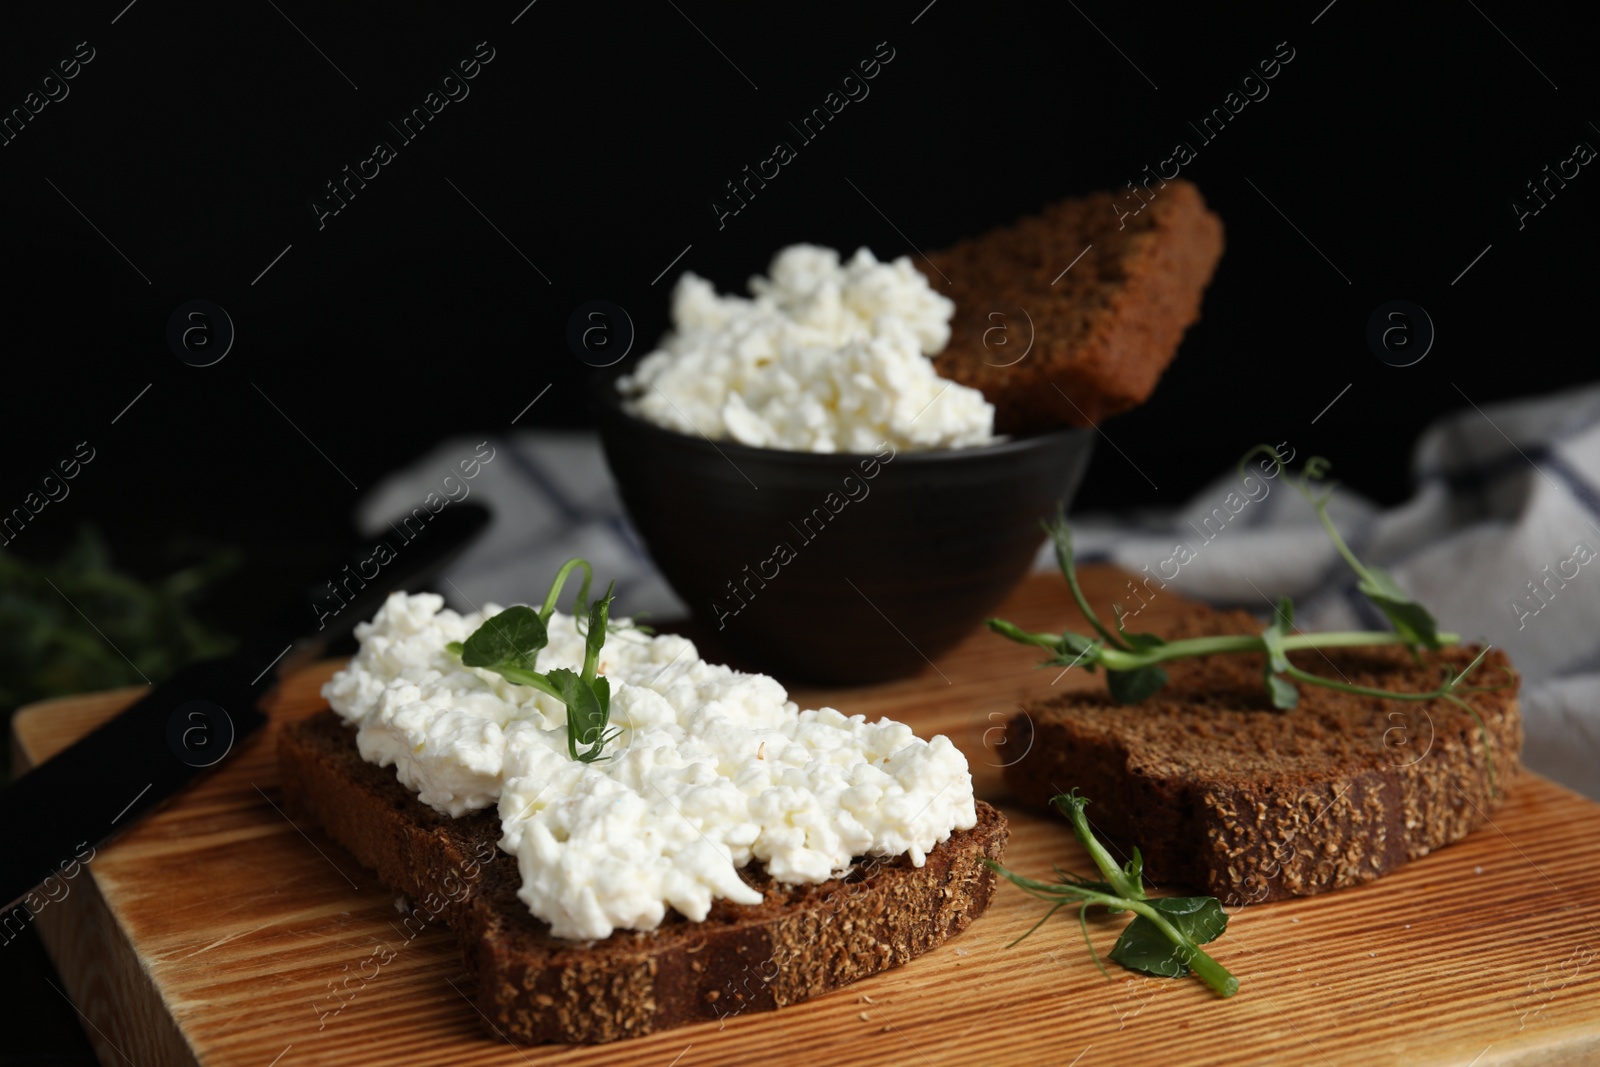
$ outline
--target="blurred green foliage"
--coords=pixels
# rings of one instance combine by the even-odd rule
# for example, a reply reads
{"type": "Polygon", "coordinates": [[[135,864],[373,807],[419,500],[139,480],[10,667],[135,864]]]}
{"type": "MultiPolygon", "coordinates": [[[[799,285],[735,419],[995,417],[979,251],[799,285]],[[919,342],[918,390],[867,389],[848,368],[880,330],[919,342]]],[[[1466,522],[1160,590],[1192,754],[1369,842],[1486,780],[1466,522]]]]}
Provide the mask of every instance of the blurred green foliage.
{"type": "Polygon", "coordinates": [[[57,562],[37,565],[0,550],[0,712],[7,713],[24,704],[49,697],[160,681],[186,663],[231,652],[236,641],[199,620],[192,611],[199,597],[240,563],[237,549],[211,547],[195,562],[154,581],[145,581],[114,568],[104,541],[92,527],[84,526],[57,562]]]}

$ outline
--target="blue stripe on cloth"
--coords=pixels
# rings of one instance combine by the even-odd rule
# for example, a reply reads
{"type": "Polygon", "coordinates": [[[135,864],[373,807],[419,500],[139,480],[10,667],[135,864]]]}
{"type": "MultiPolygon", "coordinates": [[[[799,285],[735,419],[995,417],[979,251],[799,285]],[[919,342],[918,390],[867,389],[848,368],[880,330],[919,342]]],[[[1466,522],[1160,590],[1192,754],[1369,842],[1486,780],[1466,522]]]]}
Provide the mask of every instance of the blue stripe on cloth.
{"type": "MultiPolygon", "coordinates": [[[[1506,470],[1515,469],[1521,459],[1527,458],[1537,462],[1569,439],[1588,432],[1600,421],[1600,391],[1591,386],[1581,391],[1587,395],[1580,399],[1575,397],[1554,412],[1555,423],[1542,426],[1538,441],[1513,443],[1511,452],[1501,452],[1487,462],[1458,470],[1445,469],[1443,465],[1417,470],[1415,475],[1417,482],[1496,479],[1506,470]]],[[[1464,448],[1479,436],[1468,430],[1468,419],[1453,419],[1443,424],[1441,430],[1446,443],[1459,442],[1464,448]]],[[[1495,427],[1500,436],[1509,442],[1511,438],[1495,427]]]]}
{"type": "Polygon", "coordinates": [[[1547,452],[1544,457],[1545,466],[1564,482],[1574,498],[1595,516],[1600,516],[1600,493],[1592,486],[1581,472],[1568,463],[1564,457],[1552,450],[1547,452]]]}
{"type": "Polygon", "coordinates": [[[629,549],[637,559],[653,565],[649,555],[636,531],[626,517],[620,514],[608,517],[604,522],[611,530],[629,549]]]}
{"type": "Polygon", "coordinates": [[[1420,472],[1418,476],[1421,483],[1443,483],[1452,496],[1476,496],[1481,500],[1486,497],[1491,486],[1507,477],[1518,474],[1531,463],[1536,470],[1552,461],[1564,464],[1551,445],[1539,443],[1500,454],[1481,466],[1447,470],[1436,468],[1420,472]]]}
{"type": "MultiPolygon", "coordinates": [[[[1422,483],[1442,483],[1452,492],[1481,493],[1491,484],[1517,471],[1525,463],[1524,454],[1513,451],[1498,455],[1486,463],[1478,466],[1448,470],[1436,468],[1420,472],[1417,480],[1422,483]]],[[[1547,450],[1542,444],[1527,450],[1527,458],[1537,460],[1547,454],[1547,450]]]]}

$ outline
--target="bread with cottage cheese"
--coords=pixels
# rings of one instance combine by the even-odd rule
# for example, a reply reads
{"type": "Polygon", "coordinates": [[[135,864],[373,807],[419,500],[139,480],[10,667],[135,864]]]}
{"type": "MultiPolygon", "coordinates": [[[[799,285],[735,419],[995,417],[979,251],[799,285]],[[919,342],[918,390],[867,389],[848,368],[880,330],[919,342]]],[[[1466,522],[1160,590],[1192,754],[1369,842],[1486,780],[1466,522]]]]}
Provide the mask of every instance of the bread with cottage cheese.
{"type": "MultiPolygon", "coordinates": [[[[1515,674],[1503,652],[1492,648],[1464,685],[1504,687],[1463,695],[1483,721],[1448,701],[1405,702],[1351,694],[1301,683],[1298,707],[1283,712],[1272,707],[1264,689],[1261,655],[1223,655],[1168,662],[1169,685],[1134,707],[1112,703],[1103,685],[1027,704],[1009,725],[1008,736],[1018,739],[1031,730],[1031,748],[1003,774],[1018,799],[1044,809],[1056,794],[1075,788],[1094,802],[1089,814],[1097,830],[1126,852],[1139,845],[1152,885],[1193,887],[1233,905],[1321,893],[1370,881],[1480,828],[1517,780],[1523,738],[1515,674]]],[[[1425,693],[1470,664],[1480,649],[1460,646],[1422,654],[1420,665],[1401,647],[1292,652],[1296,667],[1353,685],[1425,693]]],[[[1159,636],[1176,638],[1260,632],[1261,623],[1244,612],[1220,613],[1198,607],[1159,636]]]]}
{"type": "Polygon", "coordinates": [[[295,818],[319,827],[386,883],[455,930],[476,989],[475,1002],[485,1026],[518,1043],[601,1043],[793,1004],[905,962],[939,945],[985,912],[994,891],[995,877],[983,860],[1001,858],[1007,833],[1004,816],[980,800],[975,828],[955,831],[916,868],[907,857],[858,860],[844,877],[819,884],[789,885],[775,882],[755,862],[739,873],[765,897],[761,904],[741,905],[718,899],[705,921],[695,922],[672,912],[655,931],[618,931],[601,941],[579,942],[555,938],[516,896],[522,881],[515,857],[497,850],[502,825],[494,807],[455,819],[435,811],[398,782],[393,771],[361,759],[353,729],[325,710],[280,731],[278,757],[286,806],[295,818]]]}
{"type": "Polygon", "coordinates": [[[980,390],[995,407],[995,432],[1016,435],[1061,427],[1092,425],[1144,402],[1173,358],[1186,329],[1198,320],[1202,296],[1223,251],[1223,226],[1191,182],[1158,180],[1138,193],[1100,193],[1050,204],[1040,213],[929,255],[933,287],[956,302],[950,340],[934,362],[940,375],[980,390]]]}

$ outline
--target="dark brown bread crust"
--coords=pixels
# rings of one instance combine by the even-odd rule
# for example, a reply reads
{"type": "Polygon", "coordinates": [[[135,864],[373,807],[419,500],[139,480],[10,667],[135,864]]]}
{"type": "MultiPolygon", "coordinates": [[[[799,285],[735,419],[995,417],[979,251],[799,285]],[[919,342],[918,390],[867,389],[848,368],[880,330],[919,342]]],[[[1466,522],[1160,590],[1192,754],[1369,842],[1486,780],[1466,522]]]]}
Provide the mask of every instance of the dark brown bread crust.
{"type": "MultiPolygon", "coordinates": [[[[1148,859],[1147,873],[1155,885],[1191,885],[1232,904],[1310,895],[1369,881],[1469,833],[1483,823],[1519,775],[1522,735],[1515,676],[1504,654],[1492,649],[1466,684],[1513,683],[1501,691],[1465,695],[1484,720],[1494,763],[1495,791],[1490,790],[1489,753],[1473,716],[1447,701],[1399,702],[1351,695],[1303,684],[1297,709],[1274,711],[1264,692],[1260,656],[1233,656],[1169,663],[1170,685],[1149,702],[1131,707],[1113,705],[1100,687],[1033,705],[1011,722],[1013,732],[1034,728],[1032,748],[1004,777],[1020,800],[1044,808],[1052,796],[1075,787],[1094,802],[1089,814],[1095,827],[1127,852],[1136,844],[1148,859]]],[[[1459,647],[1426,654],[1420,668],[1399,647],[1292,654],[1300,668],[1359,685],[1414,691],[1435,689],[1446,669],[1459,673],[1479,650],[1459,647]]],[[[1220,614],[1201,609],[1164,637],[1260,632],[1261,624],[1244,613],[1220,614]]]]}
{"type": "Polygon", "coordinates": [[[293,818],[315,824],[377,874],[383,883],[410,896],[418,906],[454,927],[466,902],[479,892],[487,873],[507,863],[515,875],[515,859],[498,851],[499,821],[493,809],[456,819],[435,812],[397,782],[393,768],[381,768],[360,758],[353,732],[329,709],[280,729],[277,752],[286,809],[293,818]]]}
{"type": "Polygon", "coordinates": [[[675,1026],[793,1004],[904,962],[940,944],[987,910],[995,880],[983,859],[1001,859],[1007,832],[1003,815],[979,801],[977,828],[956,832],[916,869],[907,858],[859,861],[847,877],[818,885],[788,886],[773,882],[756,863],[740,873],[766,896],[763,903],[749,907],[718,900],[705,922],[694,923],[672,912],[656,932],[619,932],[602,941],[583,943],[554,938],[515,895],[522,881],[514,858],[498,851],[499,819],[493,809],[456,819],[440,816],[398,783],[392,770],[366,763],[355,750],[354,732],[327,711],[281,730],[278,749],[285,799],[291,814],[317,824],[392,887],[427,905],[456,930],[486,1023],[514,1041],[597,1043],[647,1034],[675,1026]]]}
{"type": "Polygon", "coordinates": [[[1016,434],[1095,423],[1144,402],[1174,356],[1185,329],[1199,318],[1201,296],[1223,251],[1222,225],[1190,182],[1178,180],[1156,187],[1145,209],[1122,218],[1135,196],[1100,193],[1051,205],[1038,215],[931,254],[936,288],[956,302],[950,343],[934,360],[941,375],[981,390],[996,407],[996,431],[1016,434]],[[987,332],[1003,321],[1006,327],[1006,347],[984,344],[987,332]],[[1029,332],[1019,308],[1031,319],[1033,345],[1027,356],[1006,367],[1023,351],[1029,332]]]}

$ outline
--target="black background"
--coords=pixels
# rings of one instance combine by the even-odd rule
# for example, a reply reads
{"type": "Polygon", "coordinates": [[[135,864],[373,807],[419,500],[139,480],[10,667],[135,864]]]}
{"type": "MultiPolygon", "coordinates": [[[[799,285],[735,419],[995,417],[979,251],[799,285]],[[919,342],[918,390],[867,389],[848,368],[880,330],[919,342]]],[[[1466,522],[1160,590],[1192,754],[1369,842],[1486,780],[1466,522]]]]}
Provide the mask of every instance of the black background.
{"type": "MultiPolygon", "coordinates": [[[[1595,377],[1588,315],[1595,279],[1590,259],[1600,180],[1588,166],[1520,230],[1510,205],[1524,183],[1599,138],[1590,33],[1533,7],[1494,1],[1385,7],[1342,0],[1273,5],[981,5],[962,0],[876,4],[863,11],[662,2],[312,7],[294,0],[228,6],[121,1],[50,6],[0,36],[0,108],[11,109],[82,40],[96,56],[0,155],[8,278],[0,512],[19,505],[47,468],[88,440],[97,458],[6,550],[52,558],[79,521],[94,521],[133,569],[157,570],[174,538],[198,534],[248,549],[250,564],[222,611],[235,619],[337,542],[359,491],[452,432],[500,432],[549,385],[518,427],[584,425],[586,368],[565,344],[567,317],[584,300],[609,298],[630,312],[642,354],[666,326],[669,287],[684,268],[733,290],[795,240],[914,257],[1076,193],[1123,186],[1187,139],[1199,155],[1185,170],[1225,221],[1228,247],[1196,325],[1152,401],[1102,427],[1121,451],[1101,447],[1078,505],[1103,509],[1178,502],[1260,439],[1328,455],[1346,484],[1386,502],[1407,495],[1409,446],[1428,420],[1465,404],[1549,392],[1595,377]],[[309,202],[346,165],[353,167],[482,40],[495,52],[469,89],[320,230],[309,202]],[[754,165],[857,64],[887,41],[895,56],[812,144],[721,230],[709,204],[746,164],[754,165]],[[1380,362],[1363,340],[1370,311],[1395,297],[1426,307],[1438,336],[1426,360],[1402,369],[1380,362]],[[238,330],[232,352],[208,369],[184,365],[164,341],[168,314],[195,297],[224,306],[238,330]],[[1211,109],[1282,42],[1295,57],[1210,145],[1184,125],[1211,109]]],[[[78,1048],[72,1011],[27,970],[17,1049],[78,1048]]]]}

